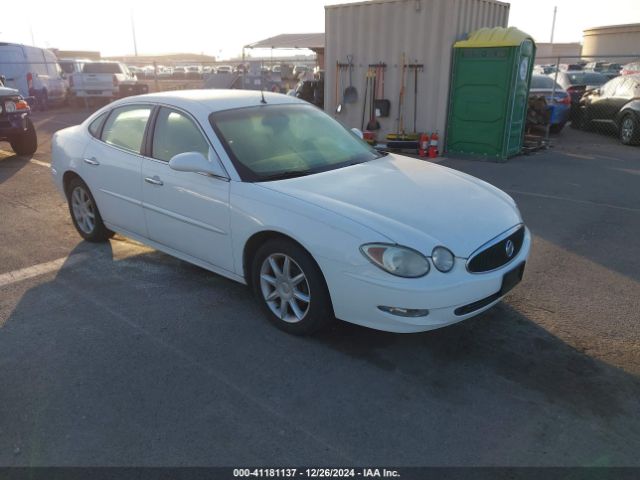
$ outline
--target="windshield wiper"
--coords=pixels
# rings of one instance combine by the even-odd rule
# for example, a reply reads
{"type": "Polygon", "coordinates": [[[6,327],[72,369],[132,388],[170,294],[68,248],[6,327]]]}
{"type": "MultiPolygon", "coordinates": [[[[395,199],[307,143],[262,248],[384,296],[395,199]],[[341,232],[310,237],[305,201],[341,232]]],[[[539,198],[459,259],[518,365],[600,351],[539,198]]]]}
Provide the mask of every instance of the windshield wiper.
{"type": "Polygon", "coordinates": [[[257,181],[261,182],[262,181],[269,181],[286,179],[290,178],[294,178],[308,175],[312,173],[311,171],[289,170],[290,171],[285,171],[259,177],[257,181]]]}

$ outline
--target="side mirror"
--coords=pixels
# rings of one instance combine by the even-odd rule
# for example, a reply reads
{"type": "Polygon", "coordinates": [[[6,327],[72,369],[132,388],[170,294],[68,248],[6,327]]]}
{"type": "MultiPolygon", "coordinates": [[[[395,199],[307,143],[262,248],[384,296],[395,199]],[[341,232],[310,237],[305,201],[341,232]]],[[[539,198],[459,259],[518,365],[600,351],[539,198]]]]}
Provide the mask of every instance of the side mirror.
{"type": "Polygon", "coordinates": [[[227,178],[227,175],[217,159],[213,158],[208,159],[201,152],[186,152],[173,156],[169,162],[170,168],[177,171],[185,172],[200,173],[220,177],[227,178]]]}
{"type": "Polygon", "coordinates": [[[360,129],[356,128],[352,128],[351,131],[354,135],[361,139],[365,139],[364,138],[363,132],[360,129]]]}

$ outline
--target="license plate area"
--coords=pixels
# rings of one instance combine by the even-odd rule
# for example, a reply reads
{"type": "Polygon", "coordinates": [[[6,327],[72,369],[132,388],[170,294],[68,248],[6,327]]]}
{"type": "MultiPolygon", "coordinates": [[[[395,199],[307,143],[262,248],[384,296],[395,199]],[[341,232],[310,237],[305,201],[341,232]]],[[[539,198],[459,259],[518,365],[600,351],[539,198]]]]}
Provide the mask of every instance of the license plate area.
{"type": "Polygon", "coordinates": [[[516,285],[520,283],[523,277],[525,266],[525,262],[523,262],[505,274],[504,275],[502,281],[502,285],[500,291],[500,297],[506,294],[516,286],[516,285]]]}

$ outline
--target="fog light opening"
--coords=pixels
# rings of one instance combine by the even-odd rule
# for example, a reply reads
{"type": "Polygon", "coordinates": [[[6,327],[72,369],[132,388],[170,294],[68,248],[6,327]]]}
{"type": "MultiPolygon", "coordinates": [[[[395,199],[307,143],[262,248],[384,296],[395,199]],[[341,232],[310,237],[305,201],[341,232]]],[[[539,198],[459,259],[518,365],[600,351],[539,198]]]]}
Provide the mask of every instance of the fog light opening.
{"type": "Polygon", "coordinates": [[[396,307],[382,306],[378,306],[378,309],[382,311],[396,316],[405,317],[409,317],[413,318],[418,317],[426,317],[429,313],[429,309],[409,309],[396,307]]]}

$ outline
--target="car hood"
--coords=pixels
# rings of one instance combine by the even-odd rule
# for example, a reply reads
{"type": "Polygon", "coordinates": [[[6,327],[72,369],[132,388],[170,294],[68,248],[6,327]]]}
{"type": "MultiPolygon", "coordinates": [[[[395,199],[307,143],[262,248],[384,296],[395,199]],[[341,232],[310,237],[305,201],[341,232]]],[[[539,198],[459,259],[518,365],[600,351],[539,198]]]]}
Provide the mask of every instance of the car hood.
{"type": "Polygon", "coordinates": [[[443,245],[450,249],[457,257],[466,258],[481,245],[521,222],[520,215],[512,199],[505,193],[487,183],[458,171],[427,162],[398,155],[391,154],[374,161],[308,176],[284,180],[259,183],[264,187],[316,205],[351,219],[376,231],[396,243],[406,245],[428,254],[435,245],[443,245]]]}
{"type": "Polygon", "coordinates": [[[0,86],[0,97],[5,96],[14,96],[19,94],[19,91],[15,89],[7,87],[0,86]]]}

